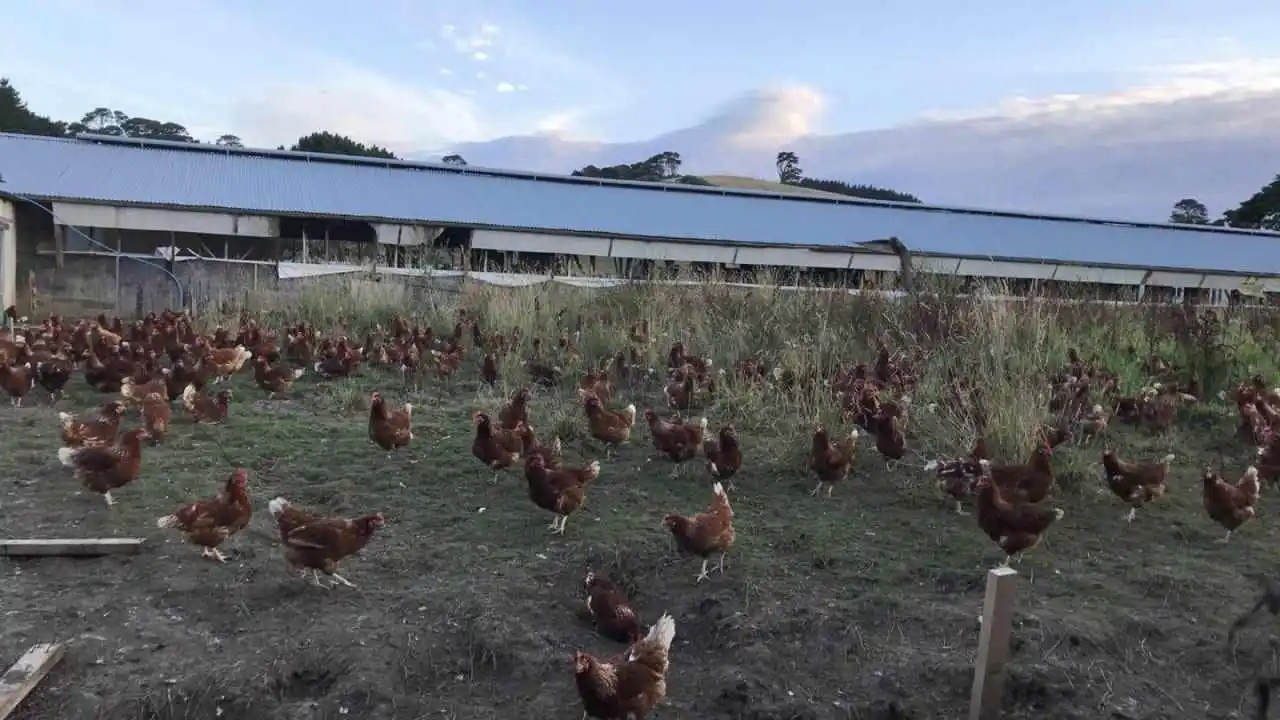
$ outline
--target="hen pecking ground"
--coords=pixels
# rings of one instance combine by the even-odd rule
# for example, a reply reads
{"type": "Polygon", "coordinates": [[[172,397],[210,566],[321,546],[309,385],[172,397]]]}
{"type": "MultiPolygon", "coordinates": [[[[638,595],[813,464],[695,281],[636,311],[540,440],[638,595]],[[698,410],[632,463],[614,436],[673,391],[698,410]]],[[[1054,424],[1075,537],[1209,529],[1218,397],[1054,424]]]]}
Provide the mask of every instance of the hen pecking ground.
{"type": "MultiPolygon", "coordinates": [[[[731,494],[739,537],[726,574],[695,586],[696,561],[677,559],[660,524],[665,513],[702,511],[712,483],[699,462],[672,479],[668,463],[649,463],[649,434],[641,422],[617,459],[609,460],[562,538],[547,533],[550,517],[530,504],[521,474],[507,470],[496,485],[470,453],[472,409],[498,406],[502,397],[463,382],[448,391],[401,392],[398,377],[371,372],[347,382],[298,381],[289,400],[265,400],[246,372],[235,379],[231,418],[224,426],[193,426],[180,409],[165,444],[144,449],[141,479],[117,493],[114,510],[80,488],[57,462],[58,410],[82,411],[103,401],[76,376],[65,401],[0,411],[0,536],[142,536],[147,542],[137,557],[8,560],[0,565],[0,656],[7,663],[37,641],[70,640],[69,654],[19,710],[22,719],[367,718],[564,718],[580,714],[570,671],[576,648],[607,655],[621,650],[578,619],[585,569],[605,570],[624,583],[644,621],[669,610],[678,621],[669,696],[658,716],[713,718],[956,718],[966,709],[986,570],[1000,558],[969,517],[957,516],[919,469],[889,471],[865,439],[850,477],[826,500],[806,495],[813,483],[800,462],[809,429],[795,428],[796,454],[781,459],[752,451],[760,439],[740,427],[746,462],[731,494]],[[286,574],[266,505],[276,495],[337,514],[385,513],[389,523],[341,572],[359,588],[318,589],[286,574]],[[235,464],[248,468],[256,516],[230,545],[227,565],[201,560],[199,550],[154,525],[181,502],[213,493],[235,464]],[[389,461],[367,440],[365,398],[376,387],[393,403],[415,402],[415,441],[389,461]]],[[[1231,618],[1246,605],[1278,536],[1265,495],[1260,516],[1226,545],[1201,508],[1198,476],[1205,462],[1223,462],[1233,478],[1246,466],[1250,449],[1228,440],[1232,423],[1223,407],[1204,407],[1168,437],[1113,430],[1111,440],[1127,459],[1178,453],[1168,495],[1127,524],[1121,504],[1102,490],[1095,464],[1102,447],[1059,449],[1059,480],[1071,488],[1056,500],[1067,514],[1022,566],[1005,717],[1097,718],[1224,717],[1244,704],[1250,663],[1229,658],[1221,644],[1231,618]]],[[[580,416],[544,392],[532,402],[532,421],[544,438],[561,431],[570,463],[604,456],[572,431],[580,416]]]]}

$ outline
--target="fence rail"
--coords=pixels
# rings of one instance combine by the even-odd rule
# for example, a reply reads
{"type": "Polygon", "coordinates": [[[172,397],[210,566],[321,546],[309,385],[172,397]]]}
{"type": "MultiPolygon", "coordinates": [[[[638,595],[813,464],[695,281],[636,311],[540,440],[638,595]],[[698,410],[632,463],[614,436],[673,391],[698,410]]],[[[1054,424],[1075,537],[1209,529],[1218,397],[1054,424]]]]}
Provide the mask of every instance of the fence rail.
{"type": "MultiPolygon", "coordinates": [[[[137,254],[139,258],[165,263],[182,285],[187,308],[196,312],[215,307],[244,304],[255,296],[295,295],[317,285],[348,286],[353,297],[370,294],[367,283],[378,283],[381,299],[395,302],[396,285],[403,285],[404,303],[411,303],[418,290],[455,291],[468,282],[514,288],[550,284],[586,289],[609,290],[648,284],[690,288],[707,286],[708,279],[635,279],[615,277],[494,272],[325,263],[270,262],[190,255],[164,256],[137,254]],[[390,279],[400,279],[400,283],[385,283],[390,279]]],[[[164,272],[141,263],[119,263],[117,254],[99,251],[68,251],[61,254],[62,266],[58,268],[54,253],[39,253],[31,284],[31,307],[18,306],[21,311],[110,312],[125,316],[178,307],[180,295],[164,272]]],[[[1132,300],[1108,298],[983,293],[983,299],[1015,303],[1036,302],[1122,306],[1182,303],[1185,298],[1178,296],[1132,300]]],[[[902,290],[790,284],[766,284],[713,279],[718,287],[797,292],[835,293],[853,296],[903,297],[902,290]]],[[[1216,293],[1196,304],[1218,307],[1234,304],[1266,305],[1266,299],[1216,293]]],[[[947,293],[952,297],[978,297],[974,292],[947,293]]]]}

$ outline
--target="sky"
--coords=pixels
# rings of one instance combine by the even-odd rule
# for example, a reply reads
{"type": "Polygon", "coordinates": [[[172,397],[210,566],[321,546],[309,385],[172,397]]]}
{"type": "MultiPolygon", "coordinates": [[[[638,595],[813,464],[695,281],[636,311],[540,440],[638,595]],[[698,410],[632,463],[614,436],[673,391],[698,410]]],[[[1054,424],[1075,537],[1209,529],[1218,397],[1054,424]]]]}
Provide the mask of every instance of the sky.
{"type": "Polygon", "coordinates": [[[71,121],[97,105],[184,124],[203,140],[234,132],[250,145],[274,146],[323,128],[407,153],[447,149],[452,145],[534,132],[613,142],[643,139],[696,124],[736,97],[765,88],[787,89],[797,108],[774,120],[789,135],[851,132],[959,116],[1012,115],[1046,107],[1105,113],[1109,104],[1241,88],[1280,88],[1280,47],[1273,35],[1280,22],[1280,4],[1271,0],[1064,0],[1053,4],[988,0],[920,0],[896,9],[884,2],[743,0],[728,3],[475,0],[369,0],[364,4],[258,0],[46,0],[0,3],[0,26],[6,29],[0,65],[35,111],[71,121]]]}

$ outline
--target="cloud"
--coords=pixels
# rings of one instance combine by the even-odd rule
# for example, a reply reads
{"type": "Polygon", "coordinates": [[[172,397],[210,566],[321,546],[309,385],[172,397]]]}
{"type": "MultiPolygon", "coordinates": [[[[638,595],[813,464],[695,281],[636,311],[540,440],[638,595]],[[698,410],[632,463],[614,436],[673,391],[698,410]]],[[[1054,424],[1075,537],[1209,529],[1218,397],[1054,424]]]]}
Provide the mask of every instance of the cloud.
{"type": "Polygon", "coordinates": [[[496,91],[500,93],[508,93],[516,91],[516,86],[508,82],[499,82],[495,88],[496,91]]]}
{"type": "Polygon", "coordinates": [[[342,62],[326,61],[318,64],[316,76],[324,78],[321,84],[285,82],[262,88],[251,97],[232,103],[232,125],[249,146],[273,146],[321,129],[348,135],[360,141],[379,144],[399,152],[492,136],[492,131],[470,99],[454,92],[402,83],[342,62]],[[368,113],[370,107],[379,108],[377,113],[368,113]]]}
{"type": "Polygon", "coordinates": [[[451,69],[442,67],[438,71],[439,75],[448,76],[453,74],[453,71],[451,69]]]}
{"type": "Polygon", "coordinates": [[[494,46],[494,38],[500,31],[499,26],[482,22],[474,32],[459,34],[455,26],[446,26],[453,28],[447,35],[447,39],[451,40],[454,48],[458,53],[471,54],[478,60],[484,60],[488,55],[480,50],[494,46]]]}
{"type": "Polygon", "coordinates": [[[487,78],[487,74],[483,71],[479,71],[475,73],[476,80],[477,79],[478,79],[482,80],[487,78]]]}
{"type": "Polygon", "coordinates": [[[523,84],[518,84],[515,89],[519,91],[526,91],[528,90],[528,86],[523,84]]]}
{"type": "Polygon", "coordinates": [[[961,116],[868,131],[820,134],[824,98],[816,90],[802,86],[773,87],[730,99],[701,123],[647,139],[622,142],[586,142],[574,131],[581,114],[571,111],[548,113],[536,120],[535,133],[453,146],[477,165],[562,173],[587,164],[605,165],[630,162],[667,150],[681,151],[687,172],[771,177],[774,153],[783,149],[797,151],[807,175],[876,185],[914,193],[930,203],[1146,220],[1165,220],[1173,202],[1182,197],[1199,197],[1215,214],[1240,202],[1272,179],[1280,162],[1280,89],[1264,61],[1159,68],[1150,80],[1120,92],[1027,98],[1002,103],[961,116]]]}
{"type": "Polygon", "coordinates": [[[713,133],[723,142],[746,148],[763,148],[776,147],[817,131],[826,106],[825,98],[816,89],[802,85],[772,87],[744,94],[723,104],[705,121],[697,126],[713,133]]]}
{"type": "Polygon", "coordinates": [[[440,28],[441,35],[447,38],[455,36],[456,30],[456,26],[449,24],[445,24],[440,28]]]}
{"type": "Polygon", "coordinates": [[[479,61],[483,61],[488,58],[488,54],[484,52],[478,51],[472,54],[472,59],[479,61]]]}
{"type": "Polygon", "coordinates": [[[1100,115],[1122,108],[1169,103],[1224,94],[1239,96],[1280,90],[1280,57],[1274,58],[1250,58],[1136,68],[1133,72],[1140,78],[1134,85],[1114,92],[1093,94],[1060,93],[1039,97],[1012,97],[994,106],[962,110],[944,110],[923,114],[922,119],[928,121],[943,121],[988,118],[1022,119],[1070,113],[1100,115]]]}

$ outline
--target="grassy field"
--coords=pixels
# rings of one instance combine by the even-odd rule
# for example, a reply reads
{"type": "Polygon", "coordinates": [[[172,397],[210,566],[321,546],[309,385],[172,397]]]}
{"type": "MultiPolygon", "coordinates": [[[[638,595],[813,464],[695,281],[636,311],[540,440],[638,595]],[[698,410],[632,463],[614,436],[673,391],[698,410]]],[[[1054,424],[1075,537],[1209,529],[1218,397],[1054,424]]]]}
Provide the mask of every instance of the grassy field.
{"type": "MultiPolygon", "coordinates": [[[[579,617],[585,569],[603,570],[624,582],[645,622],[670,611],[677,622],[668,698],[656,716],[668,718],[957,718],[966,713],[986,570],[1001,561],[998,549],[936,493],[924,460],[965,452],[974,435],[964,419],[920,409],[942,396],[938,378],[960,367],[984,385],[993,449],[1001,459],[1022,460],[1047,400],[1046,377],[1072,346],[1103,357],[1133,391],[1142,380],[1140,356],[1154,349],[1204,377],[1207,397],[1236,377],[1261,372],[1277,382],[1270,325],[1239,316],[1196,336],[1166,312],[933,300],[892,307],[864,298],[709,287],[696,294],[660,288],[592,295],[566,289],[469,289],[460,296],[433,298],[413,313],[443,330],[457,305],[468,308],[494,330],[522,325],[526,337],[552,337],[585,313],[581,346],[588,364],[626,342],[629,322],[646,317],[656,336],[652,362],[678,337],[725,367],[756,349],[802,374],[843,361],[872,361],[876,335],[915,358],[924,376],[913,403],[908,461],[891,472],[865,439],[849,478],[829,499],[810,497],[805,461],[814,417],[833,422],[834,405],[819,386],[808,392],[724,388],[705,412],[712,426],[736,422],[746,460],[731,497],[738,537],[725,574],[696,586],[697,561],[677,557],[660,523],[667,511],[700,512],[710,500],[710,478],[698,462],[673,479],[666,461],[655,461],[643,421],[615,459],[604,461],[571,397],[577,376],[571,369],[561,390],[537,392],[530,413],[540,436],[561,435],[570,462],[600,458],[605,468],[563,537],[548,535],[549,516],[529,502],[521,473],[507,470],[496,485],[470,451],[473,409],[495,410],[525,376],[511,359],[496,393],[479,386],[474,356],[451,387],[403,388],[398,375],[370,369],[347,381],[300,380],[288,399],[267,400],[247,372],[235,379],[231,417],[223,427],[192,426],[182,412],[164,445],[144,449],[142,473],[109,510],[57,464],[58,410],[82,411],[105,400],[75,376],[66,400],[0,411],[0,536],[143,536],[148,541],[138,557],[5,561],[0,589],[0,665],[38,641],[69,641],[69,655],[15,715],[24,720],[147,720],[341,718],[578,718],[581,712],[571,676],[574,650],[610,655],[622,648],[596,635],[579,617]],[[341,515],[383,511],[389,523],[341,572],[359,588],[318,589],[286,573],[266,503],[276,495],[341,515]],[[230,544],[227,565],[213,563],[154,523],[184,501],[212,493],[235,465],[248,467],[256,516],[230,544]],[[367,395],[375,388],[393,403],[415,402],[415,441],[390,461],[367,438],[367,395]]],[[[1060,447],[1054,459],[1064,517],[1022,565],[1005,708],[1007,718],[1226,718],[1249,707],[1247,682],[1267,654],[1264,629],[1246,636],[1234,654],[1223,646],[1227,626],[1252,601],[1279,535],[1269,514],[1277,501],[1264,494],[1258,517],[1227,544],[1202,509],[1198,477],[1207,463],[1237,478],[1254,451],[1233,438],[1233,408],[1206,401],[1188,410],[1169,434],[1114,427],[1105,441],[1133,460],[1177,453],[1168,495],[1126,524],[1122,504],[1103,490],[1098,463],[1103,444],[1060,447]]],[[[392,309],[329,296],[259,313],[271,327],[306,318],[357,337],[392,309]]],[[[654,380],[629,398],[660,407],[661,385],[654,380]]]]}

